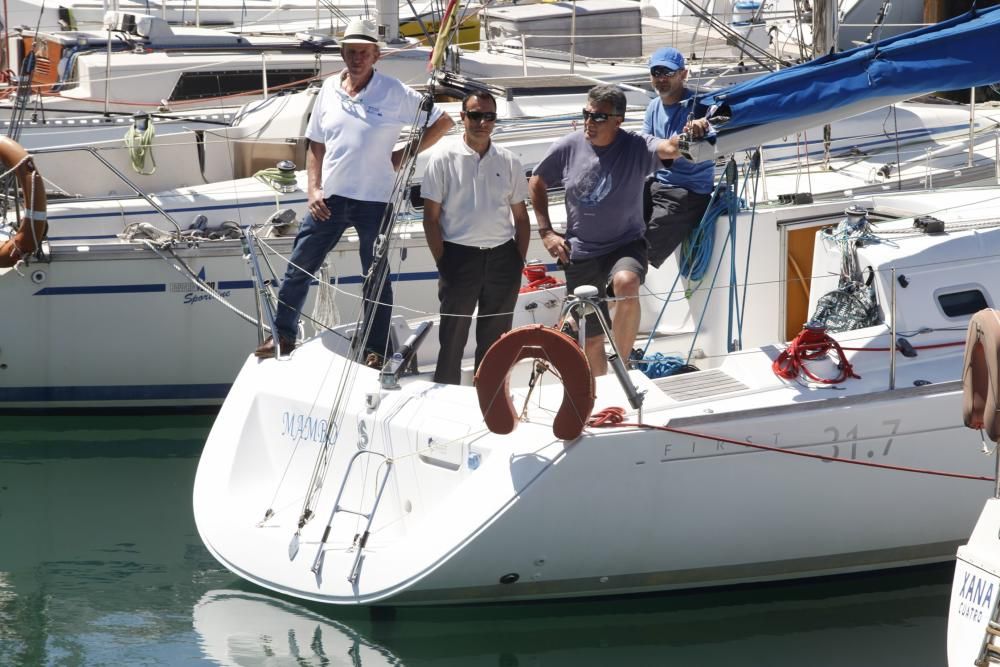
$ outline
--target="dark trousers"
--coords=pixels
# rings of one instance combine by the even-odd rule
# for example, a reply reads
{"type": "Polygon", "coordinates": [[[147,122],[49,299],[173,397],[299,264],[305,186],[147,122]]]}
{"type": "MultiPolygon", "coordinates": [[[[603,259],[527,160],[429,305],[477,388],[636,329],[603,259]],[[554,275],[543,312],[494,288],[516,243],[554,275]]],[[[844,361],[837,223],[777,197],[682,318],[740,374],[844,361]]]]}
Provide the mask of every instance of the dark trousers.
{"type": "Polygon", "coordinates": [[[681,188],[664,185],[653,178],[647,188],[644,206],[647,223],[646,239],[649,244],[649,264],[658,268],[699,224],[709,204],[711,196],[707,194],[700,194],[681,188]]]}
{"type": "MultiPolygon", "coordinates": [[[[346,229],[353,227],[359,235],[359,251],[363,272],[367,273],[373,261],[374,246],[387,203],[361,201],[333,195],[325,200],[332,216],[326,221],[317,221],[307,212],[294,243],[289,265],[278,293],[279,302],[275,319],[278,334],[285,339],[295,341],[298,321],[312,278],[329,252],[337,243],[346,229]]],[[[388,276],[376,298],[366,291],[363,303],[366,321],[374,314],[366,349],[382,355],[391,354],[388,341],[393,298],[388,276]]]]}
{"type": "Polygon", "coordinates": [[[477,305],[475,366],[476,370],[488,348],[505,332],[510,330],[521,281],[521,274],[524,264],[515,242],[512,240],[497,247],[485,249],[445,242],[443,254],[438,264],[439,277],[439,295],[441,316],[439,332],[440,348],[434,379],[437,383],[459,384],[461,376],[461,361],[471,324],[471,316],[477,305]]]}

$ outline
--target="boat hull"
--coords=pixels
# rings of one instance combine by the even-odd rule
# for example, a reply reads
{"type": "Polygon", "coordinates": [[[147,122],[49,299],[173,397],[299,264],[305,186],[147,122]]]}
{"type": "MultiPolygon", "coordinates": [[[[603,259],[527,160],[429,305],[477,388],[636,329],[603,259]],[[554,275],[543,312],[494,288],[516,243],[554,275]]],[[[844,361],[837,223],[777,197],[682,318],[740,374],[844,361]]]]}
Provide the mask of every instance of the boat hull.
{"type": "Polygon", "coordinates": [[[970,666],[977,664],[981,654],[985,652],[984,643],[987,638],[987,627],[996,611],[1000,588],[1000,569],[996,559],[1000,544],[1000,499],[993,498],[986,502],[968,542],[958,549],[948,617],[947,647],[948,663],[951,667],[970,666]]]}
{"type": "MultiPolygon", "coordinates": [[[[289,390],[290,365],[248,363],[218,418],[201,460],[194,493],[195,516],[204,543],[224,565],[252,582],[283,593],[334,604],[422,604],[623,594],[819,576],[949,560],[970,527],[970,509],[979,505],[987,483],[905,471],[904,467],[988,476],[988,465],[970,444],[975,435],[940,415],[957,415],[961,395],[957,383],[856,395],[844,401],[789,400],[789,388],[778,382],[773,389],[774,408],[741,407],[738,396],[678,405],[640,373],[630,376],[647,398],[643,422],[680,431],[633,427],[589,428],[574,442],[558,440],[551,433],[551,415],[562,393],[557,385],[544,385],[528,412],[528,420],[506,437],[487,432],[478,416],[474,390],[415,380],[393,392],[379,390],[377,374],[329,353],[334,343],[316,340],[297,350],[298,364],[325,370],[316,376],[354,378],[340,417],[320,397],[336,396],[336,385],[314,384],[299,375],[298,386],[289,390]],[[305,495],[329,423],[337,434],[311,519],[294,539],[305,495]],[[320,543],[342,482],[344,491],[338,507],[370,512],[386,461],[393,461],[366,547],[359,552],[354,536],[364,533],[363,521],[338,510],[325,543],[320,543]],[[360,450],[360,464],[348,474],[348,461],[360,450]],[[737,442],[767,444],[776,450],[756,450],[737,442]],[[288,558],[291,542],[299,544],[295,559],[288,558]]],[[[614,377],[598,378],[598,408],[628,405],[614,377]]]]}

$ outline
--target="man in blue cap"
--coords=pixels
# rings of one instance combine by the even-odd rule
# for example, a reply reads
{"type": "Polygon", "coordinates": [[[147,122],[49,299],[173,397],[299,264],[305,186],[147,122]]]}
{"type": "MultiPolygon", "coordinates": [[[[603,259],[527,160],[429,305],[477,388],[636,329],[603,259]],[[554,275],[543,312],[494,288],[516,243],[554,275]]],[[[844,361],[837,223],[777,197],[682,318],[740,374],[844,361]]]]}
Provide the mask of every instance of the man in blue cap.
{"type": "MultiPolygon", "coordinates": [[[[714,161],[693,162],[678,156],[671,163],[656,171],[648,190],[646,239],[649,244],[649,264],[658,268],[699,224],[709,203],[714,184],[714,161]]],[[[667,140],[686,131],[694,139],[711,136],[714,132],[706,119],[688,119],[689,109],[684,102],[695,94],[685,86],[687,72],[683,55],[674,47],[664,47],[654,52],[649,61],[651,85],[659,96],[648,104],[642,132],[667,140]]]]}

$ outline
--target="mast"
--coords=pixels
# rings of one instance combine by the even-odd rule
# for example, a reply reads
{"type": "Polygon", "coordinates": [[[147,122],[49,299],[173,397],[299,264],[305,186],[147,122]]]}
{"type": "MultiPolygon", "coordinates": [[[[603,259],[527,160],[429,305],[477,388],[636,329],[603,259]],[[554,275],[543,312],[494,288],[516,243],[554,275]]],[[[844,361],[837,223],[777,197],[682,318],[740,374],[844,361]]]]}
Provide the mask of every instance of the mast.
{"type": "Polygon", "coordinates": [[[399,42],[399,4],[398,0],[377,0],[376,5],[376,21],[383,36],[384,42],[388,44],[399,42]]]}
{"type": "Polygon", "coordinates": [[[836,48],[837,40],[837,33],[839,28],[838,3],[834,0],[814,0],[813,23],[813,57],[816,58],[829,53],[836,48]]]}

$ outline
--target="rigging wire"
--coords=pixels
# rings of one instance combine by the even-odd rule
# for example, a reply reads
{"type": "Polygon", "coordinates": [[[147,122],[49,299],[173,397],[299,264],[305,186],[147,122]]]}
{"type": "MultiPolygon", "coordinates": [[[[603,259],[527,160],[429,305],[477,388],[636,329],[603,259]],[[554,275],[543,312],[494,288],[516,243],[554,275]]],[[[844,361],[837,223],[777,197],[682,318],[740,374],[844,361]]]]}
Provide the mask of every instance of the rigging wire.
{"type": "Polygon", "coordinates": [[[335,388],[327,422],[327,431],[324,435],[304,497],[298,524],[299,530],[293,540],[295,544],[300,530],[313,517],[313,509],[323,486],[335,446],[345,418],[347,401],[352,392],[348,389],[354,385],[379,306],[378,298],[389,277],[389,266],[386,253],[395,239],[392,233],[396,220],[396,214],[402,207],[408,184],[415,172],[417,149],[430,123],[432,100],[428,97],[424,106],[417,113],[408,136],[393,190],[381,221],[371,264],[362,284],[362,292],[366,299],[355,323],[355,334],[351,344],[348,360],[335,388]],[[423,123],[418,122],[423,114],[423,123]]]}

